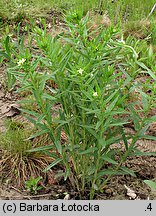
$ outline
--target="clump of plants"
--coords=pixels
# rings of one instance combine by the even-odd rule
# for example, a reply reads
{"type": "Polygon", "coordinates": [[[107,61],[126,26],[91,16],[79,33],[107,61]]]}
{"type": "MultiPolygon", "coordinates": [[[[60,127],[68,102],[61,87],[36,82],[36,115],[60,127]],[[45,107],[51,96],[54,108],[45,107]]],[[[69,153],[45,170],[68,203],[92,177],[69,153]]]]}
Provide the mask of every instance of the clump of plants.
{"type": "Polygon", "coordinates": [[[52,172],[48,172],[46,175],[43,171],[48,165],[48,164],[52,162],[52,158],[44,155],[45,154],[35,152],[35,153],[26,152],[34,147],[34,146],[39,147],[41,143],[36,143],[31,140],[27,140],[27,139],[30,135],[31,134],[29,130],[24,128],[23,124],[19,122],[13,120],[7,122],[7,129],[5,133],[1,134],[0,133],[1,165],[2,181],[6,181],[6,179],[8,179],[10,183],[11,183],[18,186],[19,187],[23,187],[25,183],[29,178],[31,176],[35,177],[42,176],[46,179],[46,176],[50,176],[49,177],[53,176],[52,172]]]}
{"type": "Polygon", "coordinates": [[[29,190],[27,191],[33,194],[37,194],[40,189],[41,191],[42,187],[41,185],[38,185],[40,180],[43,178],[40,176],[36,178],[29,177],[31,178],[25,182],[26,189],[29,190]]]}
{"type": "MultiPolygon", "coordinates": [[[[27,90],[31,91],[38,106],[38,110],[25,109],[21,109],[40,132],[33,135],[33,138],[47,133],[53,143],[49,147],[53,161],[44,171],[48,171],[57,164],[61,164],[65,167],[65,171],[58,175],[63,175],[65,180],[69,179],[74,189],[78,191],[81,198],[88,190],[90,199],[94,198],[97,191],[103,191],[112,176],[121,174],[136,175],[133,171],[123,165],[129,156],[143,155],[147,153],[139,151],[136,147],[136,143],[140,138],[151,139],[156,138],[145,134],[149,126],[155,120],[155,116],[147,117],[151,107],[155,106],[155,95],[156,91],[155,87],[156,77],[153,71],[146,66],[139,56],[135,49],[124,40],[120,31],[111,26],[106,29],[102,28],[93,31],[87,27],[88,17],[83,18],[85,19],[77,20],[73,23],[66,19],[66,24],[69,30],[69,34],[61,34],[54,37],[46,33],[46,29],[35,28],[34,35],[39,51],[36,55],[27,48],[20,59],[18,48],[14,50],[15,56],[18,56],[18,62],[9,72],[16,80],[20,81],[22,87],[19,91],[27,90]],[[146,73],[150,82],[145,83],[145,87],[150,89],[150,94],[146,94],[142,85],[136,81],[137,76],[146,73]],[[135,135],[128,132],[124,126],[128,124],[132,124],[135,130],[135,135]],[[56,83],[56,89],[51,87],[46,83],[50,80],[56,83]],[[66,140],[62,144],[61,139],[62,131],[66,136],[66,140]],[[131,100],[134,94],[138,96],[131,100]],[[57,112],[57,118],[53,117],[57,112]]],[[[48,152],[47,146],[40,148],[29,150],[29,152],[48,152]]]]}

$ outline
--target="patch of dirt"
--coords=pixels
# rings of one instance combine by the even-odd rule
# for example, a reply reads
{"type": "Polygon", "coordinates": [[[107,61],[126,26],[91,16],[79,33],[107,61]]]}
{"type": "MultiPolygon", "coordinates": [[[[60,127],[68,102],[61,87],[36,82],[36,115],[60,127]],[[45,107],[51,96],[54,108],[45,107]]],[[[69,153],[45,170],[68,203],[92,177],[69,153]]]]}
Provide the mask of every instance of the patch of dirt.
{"type": "MultiPolygon", "coordinates": [[[[130,157],[126,163],[128,168],[133,169],[136,173],[136,177],[134,177],[127,175],[118,176],[114,176],[107,185],[103,192],[95,194],[95,199],[100,200],[127,200],[134,199],[130,196],[128,196],[126,187],[130,188],[136,195],[135,199],[142,200],[148,200],[146,199],[156,200],[156,191],[153,191],[142,181],[146,179],[151,179],[156,177],[155,173],[156,169],[156,158],[152,157],[130,157]]],[[[61,199],[65,199],[66,195],[69,194],[69,199],[79,199],[78,195],[73,189],[69,181],[65,182],[62,180],[57,184],[47,185],[36,195],[29,194],[26,190],[21,190],[15,187],[5,184],[2,185],[0,189],[0,199],[11,199],[9,200],[16,199],[35,199],[39,200],[48,199],[52,200],[61,199]]],[[[83,199],[89,199],[87,193],[83,199]]]]}
{"type": "Polygon", "coordinates": [[[54,200],[59,199],[64,197],[67,191],[65,186],[54,185],[50,186],[45,189],[41,191],[40,192],[40,193],[36,195],[34,194],[30,194],[26,191],[20,191],[18,188],[11,186],[4,185],[0,187],[0,200],[14,200],[12,199],[21,200],[25,200],[23,199],[29,200],[33,199],[40,200],[45,200],[43,199],[50,200],[54,200]]]}
{"type": "Polygon", "coordinates": [[[16,96],[11,94],[12,93],[4,93],[2,89],[0,89],[0,132],[4,132],[5,131],[4,120],[7,117],[12,117],[16,115],[19,115],[20,113],[19,108],[18,110],[19,106],[20,105],[16,104],[17,98],[16,96]]]}

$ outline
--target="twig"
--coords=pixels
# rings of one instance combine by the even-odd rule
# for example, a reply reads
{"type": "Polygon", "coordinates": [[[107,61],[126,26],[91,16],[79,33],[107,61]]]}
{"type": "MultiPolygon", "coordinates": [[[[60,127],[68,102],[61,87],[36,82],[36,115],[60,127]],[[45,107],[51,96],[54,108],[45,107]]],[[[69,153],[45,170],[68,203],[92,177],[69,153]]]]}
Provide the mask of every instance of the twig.
{"type": "MultiPolygon", "coordinates": [[[[28,196],[30,195],[18,196],[9,196],[7,197],[9,198],[17,199],[21,198],[19,199],[24,198],[29,199],[29,200],[34,198],[45,197],[50,196],[55,194],[52,193],[50,194],[44,194],[34,195],[30,196],[32,195],[28,196]]],[[[1,196],[1,198],[4,197],[2,198],[6,198],[7,196],[1,196]]]]}
{"type": "Polygon", "coordinates": [[[21,194],[23,193],[18,189],[12,186],[9,188],[12,189],[16,191],[21,194]]]}
{"type": "Polygon", "coordinates": [[[55,194],[52,193],[48,193],[50,194],[43,194],[28,196],[30,195],[24,196],[22,197],[24,198],[31,198],[29,199],[33,198],[44,197],[50,196],[55,194]]]}

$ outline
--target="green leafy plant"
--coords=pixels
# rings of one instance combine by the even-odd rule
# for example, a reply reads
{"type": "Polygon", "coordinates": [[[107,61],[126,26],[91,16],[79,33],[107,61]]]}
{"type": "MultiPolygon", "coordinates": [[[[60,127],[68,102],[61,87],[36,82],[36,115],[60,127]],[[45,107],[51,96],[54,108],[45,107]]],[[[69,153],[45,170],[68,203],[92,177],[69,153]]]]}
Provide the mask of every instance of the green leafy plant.
{"type": "Polygon", "coordinates": [[[26,189],[29,190],[27,191],[33,194],[37,194],[40,189],[41,191],[42,187],[43,186],[38,186],[39,181],[43,178],[40,176],[36,178],[29,177],[31,178],[25,182],[26,189]]]}
{"type": "Polygon", "coordinates": [[[156,190],[156,182],[152,180],[144,180],[144,181],[152,190],[156,190]]]}
{"type": "MultiPolygon", "coordinates": [[[[47,34],[45,29],[43,30],[37,27],[34,31],[36,42],[40,51],[40,55],[33,55],[28,48],[25,52],[26,60],[22,63],[13,68],[10,71],[23,86],[17,91],[28,90],[32,92],[38,107],[37,111],[25,109],[21,109],[27,116],[27,118],[41,131],[29,138],[37,137],[47,132],[53,144],[49,146],[47,151],[47,146],[30,150],[29,152],[41,151],[49,154],[54,158],[53,162],[45,169],[45,172],[49,170],[54,166],[60,163],[64,165],[65,169],[63,174],[65,180],[69,178],[74,188],[83,196],[87,189],[89,189],[90,200],[94,198],[96,191],[102,191],[105,187],[113,175],[128,174],[135,176],[135,173],[124,165],[125,162],[129,156],[148,155],[155,155],[155,153],[148,153],[140,152],[136,147],[136,143],[140,138],[156,140],[154,136],[149,136],[145,134],[151,122],[155,121],[155,116],[148,117],[148,113],[155,104],[155,84],[156,78],[154,72],[150,69],[140,60],[135,48],[122,39],[117,39],[121,32],[112,26],[106,29],[96,29],[92,31],[87,27],[88,17],[86,17],[73,24],[67,18],[66,23],[69,29],[69,34],[62,33],[53,37],[47,34]],[[135,79],[144,73],[148,74],[149,78],[147,83],[142,86],[135,79]],[[130,123],[134,124],[135,134],[128,132],[124,126],[130,123]],[[56,85],[55,89],[49,86],[47,81],[53,81],[56,85]],[[66,136],[66,141],[62,143],[61,136],[63,132],[66,136]],[[145,94],[144,89],[151,89],[151,94],[145,94]],[[60,105],[58,109],[55,109],[56,105],[60,105]]],[[[18,49],[14,52],[18,53],[18,49]]]]}
{"type": "Polygon", "coordinates": [[[21,38],[20,33],[22,31],[23,31],[20,23],[16,26],[17,36],[17,37],[15,41],[14,42],[13,36],[14,35],[9,33],[9,29],[6,30],[6,35],[3,36],[1,42],[0,47],[1,45],[0,56],[0,62],[7,66],[6,73],[6,78],[5,80],[6,88],[8,91],[12,91],[14,89],[16,82],[15,74],[11,73],[11,70],[15,70],[20,67],[22,69],[27,66],[26,62],[30,60],[31,56],[29,50],[30,49],[32,45],[31,42],[32,42],[30,34],[28,25],[25,26],[27,35],[27,39],[29,47],[29,49],[28,49],[26,48],[24,43],[25,39],[25,35],[24,32],[21,38]],[[4,59],[6,60],[8,61],[4,61],[4,59]],[[15,51],[19,50],[18,51],[18,52],[15,51]]]}
{"type": "MultiPolygon", "coordinates": [[[[11,63],[11,46],[10,39],[9,35],[7,36],[5,36],[2,41],[2,45],[3,49],[1,50],[0,51],[1,64],[3,61],[3,60],[7,58],[8,62],[11,63]]],[[[6,85],[9,91],[12,88],[15,83],[15,79],[14,75],[10,74],[7,70],[7,78],[6,85]]]]}

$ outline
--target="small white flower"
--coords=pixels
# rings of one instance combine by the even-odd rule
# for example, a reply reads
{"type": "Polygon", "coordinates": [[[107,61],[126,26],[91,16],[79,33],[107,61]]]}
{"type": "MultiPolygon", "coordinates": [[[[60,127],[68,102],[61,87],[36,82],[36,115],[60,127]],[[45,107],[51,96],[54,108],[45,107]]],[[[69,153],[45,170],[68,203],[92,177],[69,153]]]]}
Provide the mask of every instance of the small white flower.
{"type": "Polygon", "coordinates": [[[91,72],[90,77],[93,77],[95,75],[92,73],[91,72]]]}
{"type": "Polygon", "coordinates": [[[26,59],[23,58],[19,60],[17,64],[18,64],[19,67],[23,65],[26,60],[26,59]]]}
{"type": "Polygon", "coordinates": [[[80,68],[78,71],[78,73],[82,75],[82,74],[84,71],[84,70],[80,68]]]}
{"type": "Polygon", "coordinates": [[[106,90],[107,90],[111,89],[111,85],[109,84],[106,85],[106,90]]]}
{"type": "Polygon", "coordinates": [[[97,97],[98,95],[97,91],[96,93],[95,91],[93,94],[94,97],[97,97]]]}
{"type": "Polygon", "coordinates": [[[125,44],[125,42],[122,38],[119,42],[125,44]]]}
{"type": "Polygon", "coordinates": [[[119,42],[125,44],[125,42],[123,38],[123,36],[121,36],[121,40],[119,40],[119,42]]]}

